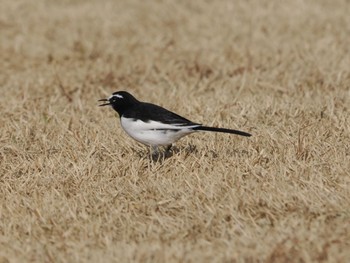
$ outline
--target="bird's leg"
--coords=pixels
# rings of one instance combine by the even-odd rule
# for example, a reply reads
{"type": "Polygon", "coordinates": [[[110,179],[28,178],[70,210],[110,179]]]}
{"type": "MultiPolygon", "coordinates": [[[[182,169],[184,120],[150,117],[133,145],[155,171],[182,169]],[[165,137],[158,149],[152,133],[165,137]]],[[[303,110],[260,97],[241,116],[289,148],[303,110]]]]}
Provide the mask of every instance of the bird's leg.
{"type": "Polygon", "coordinates": [[[159,159],[159,150],[158,146],[154,145],[153,145],[151,146],[150,147],[150,156],[153,161],[155,161],[159,159]]]}
{"type": "Polygon", "coordinates": [[[170,152],[171,148],[172,148],[172,144],[168,144],[170,145],[167,145],[165,149],[167,153],[170,152]]]}
{"type": "Polygon", "coordinates": [[[172,146],[172,144],[170,144],[165,147],[164,157],[167,158],[171,157],[173,155],[173,151],[171,150],[172,146]]]}

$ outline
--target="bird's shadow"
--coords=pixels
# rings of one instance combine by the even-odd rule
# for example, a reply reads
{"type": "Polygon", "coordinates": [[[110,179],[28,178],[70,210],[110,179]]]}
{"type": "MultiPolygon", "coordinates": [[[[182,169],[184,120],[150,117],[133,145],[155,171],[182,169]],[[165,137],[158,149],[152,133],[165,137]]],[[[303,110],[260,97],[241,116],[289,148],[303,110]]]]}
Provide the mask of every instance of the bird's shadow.
{"type": "Polygon", "coordinates": [[[172,149],[166,149],[162,151],[158,150],[158,151],[151,153],[149,150],[147,153],[147,157],[145,156],[145,152],[144,151],[140,152],[137,152],[141,159],[142,158],[148,158],[151,161],[157,163],[161,163],[167,159],[172,157],[177,154],[184,153],[186,158],[190,154],[195,153],[199,152],[198,151],[196,146],[190,144],[184,147],[180,147],[174,146],[170,148],[172,149]]]}

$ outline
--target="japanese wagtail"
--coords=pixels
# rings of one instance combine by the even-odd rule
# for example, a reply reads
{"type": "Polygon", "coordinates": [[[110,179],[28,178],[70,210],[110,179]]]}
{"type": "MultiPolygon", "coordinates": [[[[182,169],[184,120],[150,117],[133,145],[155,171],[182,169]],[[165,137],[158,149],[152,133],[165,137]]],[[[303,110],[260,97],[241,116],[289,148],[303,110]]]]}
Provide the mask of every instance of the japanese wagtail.
{"type": "Polygon", "coordinates": [[[98,106],[107,106],[109,105],[119,114],[121,125],[127,134],[140,143],[150,146],[157,151],[158,146],[165,146],[169,150],[174,142],[187,135],[199,131],[208,131],[234,134],[248,137],[252,135],[242,131],[232,129],[212,127],[205,126],[191,121],[158,105],[139,101],[129,93],[125,91],[114,92],[108,99],[101,99],[98,101],[106,102],[98,106]]]}

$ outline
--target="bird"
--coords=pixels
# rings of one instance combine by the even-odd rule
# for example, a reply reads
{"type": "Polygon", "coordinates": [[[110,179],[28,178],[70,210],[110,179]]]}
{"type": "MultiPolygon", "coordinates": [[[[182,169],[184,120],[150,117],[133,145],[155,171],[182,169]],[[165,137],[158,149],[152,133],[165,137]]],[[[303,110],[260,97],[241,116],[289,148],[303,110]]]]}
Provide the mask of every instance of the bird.
{"type": "Polygon", "coordinates": [[[135,140],[147,146],[151,146],[151,153],[158,153],[158,148],[161,146],[166,148],[166,151],[169,151],[174,143],[183,137],[192,133],[200,131],[204,131],[226,133],[249,137],[253,135],[249,133],[232,129],[212,127],[193,122],[183,117],[160,106],[150,103],[139,101],[127,91],[117,91],[107,98],[98,100],[100,102],[105,102],[98,106],[110,106],[119,114],[121,126],[127,134],[135,140]]]}

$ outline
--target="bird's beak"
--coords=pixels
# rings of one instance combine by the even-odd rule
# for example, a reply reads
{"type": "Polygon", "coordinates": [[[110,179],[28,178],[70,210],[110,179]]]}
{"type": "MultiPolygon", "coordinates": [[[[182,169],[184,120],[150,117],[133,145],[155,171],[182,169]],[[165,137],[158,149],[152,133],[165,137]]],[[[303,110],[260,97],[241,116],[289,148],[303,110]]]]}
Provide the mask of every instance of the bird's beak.
{"type": "Polygon", "coordinates": [[[97,101],[103,101],[104,102],[108,101],[108,103],[105,103],[98,106],[104,106],[111,105],[108,99],[101,99],[97,101]]]}

